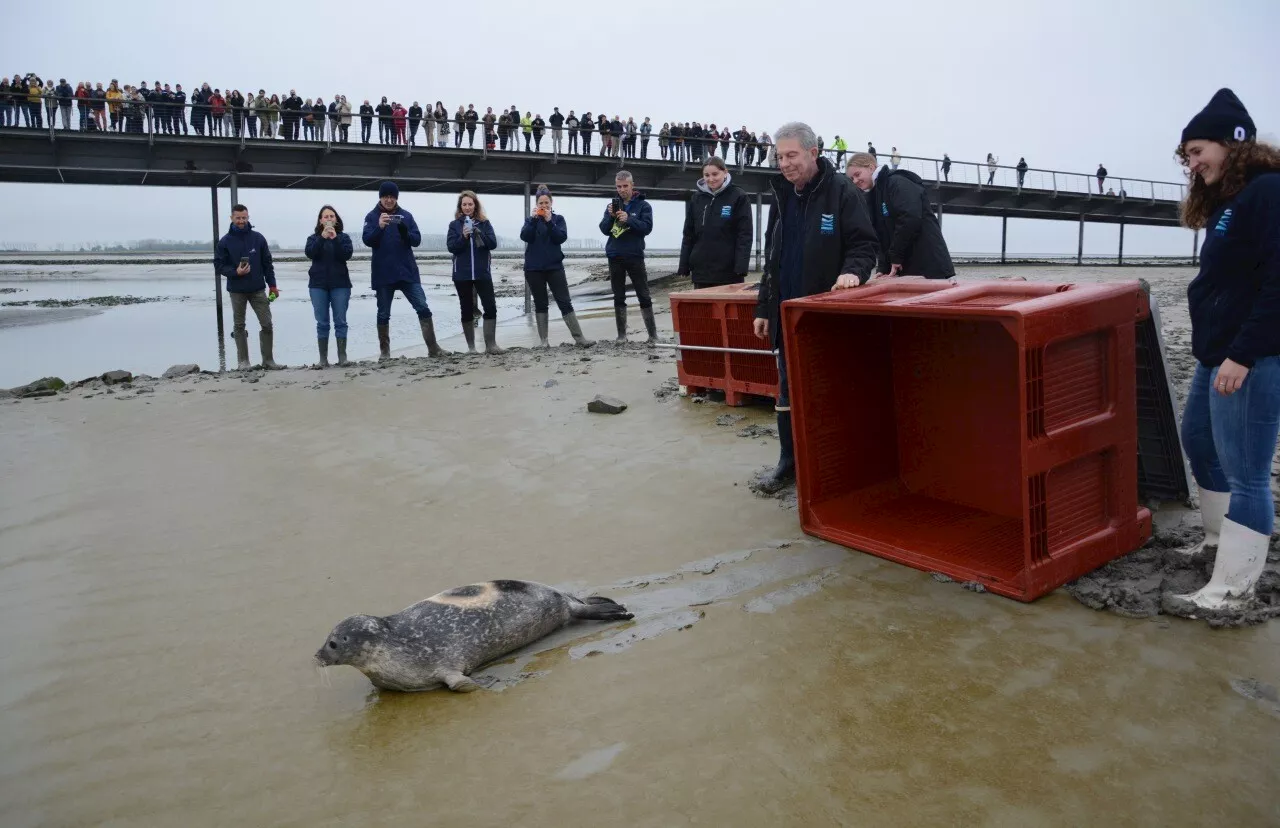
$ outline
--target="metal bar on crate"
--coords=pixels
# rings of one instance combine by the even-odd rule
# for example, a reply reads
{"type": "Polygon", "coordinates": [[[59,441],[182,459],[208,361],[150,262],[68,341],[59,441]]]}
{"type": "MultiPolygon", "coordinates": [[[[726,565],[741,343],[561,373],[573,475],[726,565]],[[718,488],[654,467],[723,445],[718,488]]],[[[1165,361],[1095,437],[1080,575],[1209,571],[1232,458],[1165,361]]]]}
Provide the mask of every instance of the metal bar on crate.
{"type": "Polygon", "coordinates": [[[661,343],[655,343],[653,347],[680,350],[726,353],[732,353],[762,356],[768,355],[777,357],[778,350],[732,348],[705,346],[695,346],[661,343]]]}

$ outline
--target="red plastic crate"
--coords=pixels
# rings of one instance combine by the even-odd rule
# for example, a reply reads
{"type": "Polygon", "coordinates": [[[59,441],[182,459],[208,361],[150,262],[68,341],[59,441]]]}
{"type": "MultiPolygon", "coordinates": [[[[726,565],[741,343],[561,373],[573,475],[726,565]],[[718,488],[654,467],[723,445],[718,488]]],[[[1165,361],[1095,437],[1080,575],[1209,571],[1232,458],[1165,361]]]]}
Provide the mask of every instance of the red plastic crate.
{"type": "Polygon", "coordinates": [[[797,458],[799,512],[806,533],[921,569],[981,583],[993,592],[1028,602],[1143,544],[1150,534],[1151,512],[1138,506],[1135,380],[1135,322],[1148,314],[1148,299],[1137,282],[1104,285],[897,280],[783,303],[783,322],[797,458]]]}
{"type": "Polygon", "coordinates": [[[776,398],[778,382],[777,364],[769,342],[755,337],[753,327],[758,284],[732,284],[670,294],[673,324],[678,344],[708,347],[727,347],[762,351],[760,356],[699,351],[677,351],[677,372],[679,384],[687,388],[716,389],[724,392],[727,405],[745,404],[747,395],[776,398]]]}

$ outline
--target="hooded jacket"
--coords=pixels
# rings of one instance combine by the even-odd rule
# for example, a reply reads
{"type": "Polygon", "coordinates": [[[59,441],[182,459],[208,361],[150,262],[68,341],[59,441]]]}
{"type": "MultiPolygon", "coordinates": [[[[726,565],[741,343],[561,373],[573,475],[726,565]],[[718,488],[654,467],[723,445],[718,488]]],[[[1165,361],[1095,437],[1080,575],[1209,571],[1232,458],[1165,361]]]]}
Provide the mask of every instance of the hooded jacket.
{"type": "Polygon", "coordinates": [[[1260,358],[1280,355],[1280,172],[1255,173],[1237,196],[1219,208],[1207,223],[1198,276],[1187,286],[1192,329],[1192,353],[1203,366],[1216,367],[1227,359],[1249,368],[1260,358]]]}
{"type": "Polygon", "coordinates": [[[601,233],[609,237],[606,243],[606,257],[611,259],[616,258],[643,258],[645,246],[644,238],[652,231],[653,223],[652,208],[640,193],[634,191],[632,197],[621,209],[629,215],[626,223],[618,222],[611,213],[611,205],[607,206],[599,226],[601,233]]]}
{"type": "Polygon", "coordinates": [[[726,174],[725,181],[719,192],[713,194],[703,178],[698,181],[696,190],[687,202],[678,272],[682,274],[691,273],[696,284],[729,284],[743,282],[749,267],[753,228],[749,195],[731,181],[733,176],[726,174]]]}
{"type": "Polygon", "coordinates": [[[362,238],[364,245],[372,248],[371,269],[371,287],[375,289],[389,287],[398,283],[420,284],[421,280],[413,249],[421,243],[421,234],[412,214],[398,205],[391,213],[402,216],[400,223],[389,223],[384,227],[379,228],[379,216],[386,211],[380,203],[365,216],[362,238]]]}
{"type": "Polygon", "coordinates": [[[349,234],[339,231],[333,240],[314,233],[306,240],[305,254],[312,262],[308,270],[309,280],[308,288],[317,288],[327,290],[352,287],[347,263],[353,255],[353,244],[349,234]]]}
{"type": "Polygon", "coordinates": [[[479,280],[484,281],[491,281],[490,260],[490,252],[498,246],[496,234],[491,223],[487,220],[473,222],[473,231],[469,237],[463,234],[464,218],[458,218],[450,223],[447,233],[446,243],[448,249],[453,255],[453,268],[452,277],[455,282],[479,280]]]}
{"type": "Polygon", "coordinates": [[[892,170],[885,166],[878,173],[868,197],[872,218],[880,244],[879,271],[888,273],[892,264],[901,265],[901,275],[922,276],[932,279],[954,278],[955,271],[939,222],[929,203],[927,188],[918,175],[906,169],[892,170]]]}
{"type": "Polygon", "coordinates": [[[800,244],[803,267],[797,298],[828,292],[841,274],[856,274],[865,285],[877,261],[879,245],[862,193],[846,176],[836,173],[834,166],[825,156],[818,156],[818,171],[800,195],[780,172],[770,180],[775,200],[771,207],[766,235],[767,260],[760,287],[755,316],[769,321],[770,333],[775,343],[780,342],[779,317],[783,294],[780,274],[784,247],[790,242],[800,244]],[[799,227],[785,227],[782,218],[790,206],[799,218],[799,227]]]}
{"type": "Polygon", "coordinates": [[[237,293],[254,293],[264,290],[268,285],[274,288],[276,284],[273,262],[267,241],[264,236],[247,223],[243,230],[233,224],[225,235],[220,239],[215,252],[215,268],[226,280],[226,291],[237,293]],[[244,276],[237,275],[236,271],[242,258],[249,259],[250,273],[244,276]]]}
{"type": "Polygon", "coordinates": [[[520,233],[520,237],[527,245],[524,258],[524,270],[529,271],[557,270],[562,267],[564,256],[561,246],[568,238],[566,221],[562,216],[553,212],[550,222],[536,216],[527,217],[520,233]]]}

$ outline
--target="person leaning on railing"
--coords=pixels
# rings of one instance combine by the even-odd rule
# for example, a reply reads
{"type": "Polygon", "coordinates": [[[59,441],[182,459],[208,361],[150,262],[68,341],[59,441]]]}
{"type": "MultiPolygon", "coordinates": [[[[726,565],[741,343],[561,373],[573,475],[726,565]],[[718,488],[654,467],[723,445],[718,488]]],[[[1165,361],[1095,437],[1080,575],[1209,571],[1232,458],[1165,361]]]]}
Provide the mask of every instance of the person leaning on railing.
{"type": "MultiPolygon", "coordinates": [[[[917,173],[904,169],[894,170],[887,166],[876,171],[877,159],[868,153],[852,154],[845,173],[860,191],[866,193],[870,214],[880,245],[878,272],[886,276],[921,276],[932,279],[954,278],[955,271],[938,219],[931,206],[927,187],[917,173]]],[[[852,277],[840,277],[845,282],[837,281],[837,288],[854,287],[852,277]]]]}
{"type": "Polygon", "coordinates": [[[1221,88],[1183,130],[1177,153],[1192,179],[1180,214],[1185,227],[1206,230],[1199,273],[1187,288],[1196,369],[1187,397],[1182,423],[1182,439],[1200,495],[1206,546],[1218,545],[1211,578],[1204,588],[1187,595],[1163,595],[1163,608],[1169,613],[1201,617],[1218,610],[1233,610],[1247,605],[1265,565],[1275,521],[1275,506],[1271,489],[1272,464],[1280,428],[1280,148],[1257,141],[1255,124],[1233,91],[1221,88]]]}

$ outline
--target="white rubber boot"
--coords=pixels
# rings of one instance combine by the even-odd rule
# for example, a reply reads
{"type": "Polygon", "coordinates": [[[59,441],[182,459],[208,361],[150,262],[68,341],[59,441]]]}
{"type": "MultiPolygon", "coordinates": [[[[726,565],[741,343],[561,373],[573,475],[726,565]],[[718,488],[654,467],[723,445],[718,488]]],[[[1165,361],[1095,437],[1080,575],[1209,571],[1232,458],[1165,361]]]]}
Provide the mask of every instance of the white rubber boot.
{"type": "Polygon", "coordinates": [[[1230,493],[1223,493],[1200,489],[1200,508],[1205,534],[1205,538],[1201,543],[1186,550],[1185,554],[1190,557],[1200,554],[1208,548],[1217,548],[1223,523],[1229,509],[1230,493]]]}
{"type": "Polygon", "coordinates": [[[1229,519],[1224,519],[1220,534],[1218,551],[1210,581],[1205,587],[1189,595],[1165,596],[1165,603],[1178,610],[1193,611],[1197,608],[1208,610],[1224,610],[1239,607],[1251,593],[1265,566],[1270,541],[1270,537],[1254,531],[1229,519]]]}

